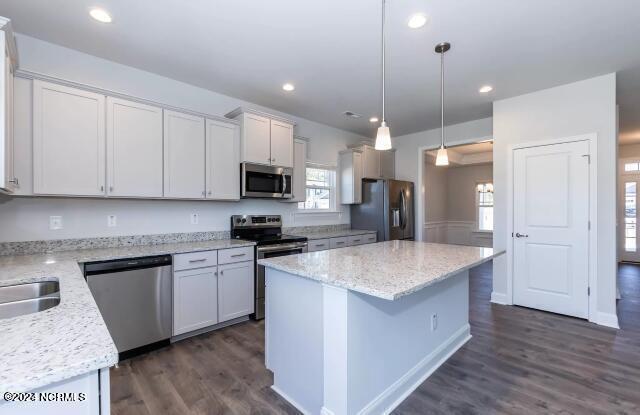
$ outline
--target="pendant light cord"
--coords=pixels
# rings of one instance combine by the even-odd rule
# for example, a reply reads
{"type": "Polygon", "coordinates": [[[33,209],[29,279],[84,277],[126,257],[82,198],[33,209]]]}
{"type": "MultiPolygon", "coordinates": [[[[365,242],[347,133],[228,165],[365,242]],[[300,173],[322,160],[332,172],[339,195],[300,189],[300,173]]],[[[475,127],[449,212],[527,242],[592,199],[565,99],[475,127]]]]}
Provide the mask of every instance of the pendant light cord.
{"type": "Polygon", "coordinates": [[[441,57],[441,112],[441,148],[444,148],[444,55],[445,51],[444,50],[440,53],[441,57]]]}
{"type": "Polygon", "coordinates": [[[385,43],[386,33],[385,17],[386,11],[386,0],[382,0],[382,55],[382,116],[382,124],[386,124],[385,109],[385,93],[386,87],[385,82],[386,78],[385,74],[386,60],[385,51],[386,47],[385,43]]]}

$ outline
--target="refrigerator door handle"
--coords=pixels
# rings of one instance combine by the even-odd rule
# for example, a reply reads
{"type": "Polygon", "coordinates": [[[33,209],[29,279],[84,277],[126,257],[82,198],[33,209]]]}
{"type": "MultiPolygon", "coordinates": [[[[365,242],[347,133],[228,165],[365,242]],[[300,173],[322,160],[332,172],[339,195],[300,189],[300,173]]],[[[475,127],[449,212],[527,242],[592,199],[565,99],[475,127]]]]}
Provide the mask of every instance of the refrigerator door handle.
{"type": "Polygon", "coordinates": [[[406,207],[407,205],[404,190],[401,190],[401,196],[400,200],[401,204],[401,216],[400,220],[401,224],[401,228],[404,230],[406,228],[407,216],[407,211],[406,207]]]}

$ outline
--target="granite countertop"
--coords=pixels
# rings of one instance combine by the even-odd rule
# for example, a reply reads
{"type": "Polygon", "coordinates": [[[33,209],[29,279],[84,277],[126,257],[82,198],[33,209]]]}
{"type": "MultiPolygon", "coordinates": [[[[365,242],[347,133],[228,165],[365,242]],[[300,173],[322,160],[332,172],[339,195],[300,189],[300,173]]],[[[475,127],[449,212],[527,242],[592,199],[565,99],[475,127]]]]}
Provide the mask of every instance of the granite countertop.
{"type": "Polygon", "coordinates": [[[349,229],[338,229],[340,230],[318,231],[313,231],[309,232],[299,231],[287,232],[294,236],[301,236],[306,237],[310,240],[312,240],[352,236],[367,234],[375,234],[376,231],[367,230],[349,229]]]}
{"type": "Polygon", "coordinates": [[[496,252],[491,248],[474,247],[397,240],[337,249],[258,260],[261,265],[328,284],[388,300],[396,300],[492,259],[503,252],[496,252]]]}
{"type": "Polygon", "coordinates": [[[0,392],[10,391],[16,393],[28,391],[95,370],[111,366],[118,362],[118,353],[84,278],[79,263],[85,262],[231,248],[254,245],[253,241],[227,240],[204,241],[66,251],[45,254],[5,256],[0,258],[0,286],[40,281],[59,280],[61,300],[59,305],[45,311],[6,319],[0,319],[0,392]]]}

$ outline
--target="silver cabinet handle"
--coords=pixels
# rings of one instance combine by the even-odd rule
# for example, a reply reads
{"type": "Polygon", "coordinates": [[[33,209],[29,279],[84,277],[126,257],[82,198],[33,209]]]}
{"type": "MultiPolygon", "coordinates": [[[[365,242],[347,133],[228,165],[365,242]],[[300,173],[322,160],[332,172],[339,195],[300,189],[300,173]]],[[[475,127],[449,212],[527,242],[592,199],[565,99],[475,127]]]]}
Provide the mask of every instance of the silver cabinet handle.
{"type": "Polygon", "coordinates": [[[104,186],[100,186],[100,191],[103,192],[104,192],[104,186]]]}
{"type": "Polygon", "coordinates": [[[19,185],[19,183],[18,178],[14,178],[11,180],[9,180],[9,183],[11,183],[17,186],[19,185]]]}
{"type": "Polygon", "coordinates": [[[518,238],[527,238],[530,236],[527,234],[523,234],[517,233],[514,235],[518,238]]]}
{"type": "Polygon", "coordinates": [[[194,263],[203,262],[207,260],[206,258],[203,258],[199,259],[195,259],[189,260],[189,263],[194,263]]]}
{"type": "Polygon", "coordinates": [[[212,191],[210,189],[208,192],[208,195],[212,195],[212,191]]]}
{"type": "Polygon", "coordinates": [[[203,190],[201,194],[202,194],[203,198],[206,194],[207,193],[203,190]]]}
{"type": "Polygon", "coordinates": [[[114,188],[113,186],[109,186],[109,191],[112,192],[113,192],[114,188]]]}
{"type": "Polygon", "coordinates": [[[323,247],[326,245],[324,244],[316,244],[316,247],[323,247]]]}
{"type": "Polygon", "coordinates": [[[243,254],[236,254],[230,256],[232,257],[242,257],[246,255],[246,253],[241,253],[243,254]]]}
{"type": "Polygon", "coordinates": [[[224,275],[224,270],[221,270],[220,273],[220,275],[224,275]]]}

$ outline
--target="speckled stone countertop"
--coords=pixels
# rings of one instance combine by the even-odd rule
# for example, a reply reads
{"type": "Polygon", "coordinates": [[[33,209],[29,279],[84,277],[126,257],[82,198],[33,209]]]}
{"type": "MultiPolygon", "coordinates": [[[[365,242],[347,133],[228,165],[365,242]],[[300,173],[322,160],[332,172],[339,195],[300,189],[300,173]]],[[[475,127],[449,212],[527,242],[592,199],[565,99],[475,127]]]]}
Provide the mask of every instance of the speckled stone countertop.
{"type": "Polygon", "coordinates": [[[328,284],[388,300],[396,300],[485,262],[502,253],[495,253],[492,248],[485,248],[407,241],[388,241],[379,243],[308,253],[264,259],[258,261],[261,265],[328,284]]]}
{"type": "Polygon", "coordinates": [[[338,230],[318,231],[307,232],[301,231],[293,231],[288,233],[295,236],[301,236],[306,237],[310,240],[312,240],[352,236],[367,234],[375,234],[376,231],[367,230],[349,229],[336,229],[338,230]]]}
{"type": "Polygon", "coordinates": [[[0,319],[0,392],[24,392],[95,370],[114,365],[118,360],[118,353],[84,278],[79,263],[115,259],[231,248],[254,245],[253,241],[227,240],[206,241],[66,251],[45,254],[5,256],[0,258],[0,286],[47,280],[59,280],[61,300],[59,305],[45,311],[6,319],[0,319]]]}

